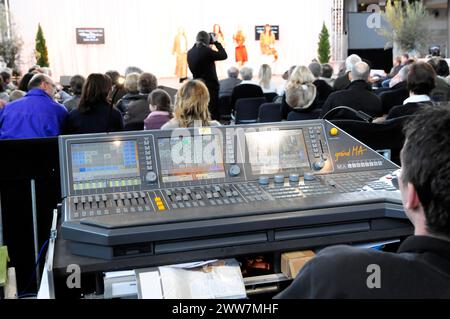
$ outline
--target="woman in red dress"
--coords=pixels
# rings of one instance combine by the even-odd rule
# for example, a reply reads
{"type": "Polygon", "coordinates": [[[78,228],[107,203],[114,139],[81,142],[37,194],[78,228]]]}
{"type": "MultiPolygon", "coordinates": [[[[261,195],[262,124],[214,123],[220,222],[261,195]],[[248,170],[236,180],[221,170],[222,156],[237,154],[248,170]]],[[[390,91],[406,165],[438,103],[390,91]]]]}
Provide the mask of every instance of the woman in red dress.
{"type": "Polygon", "coordinates": [[[236,62],[238,62],[240,66],[242,66],[248,61],[248,57],[247,50],[245,44],[246,37],[243,33],[241,28],[239,28],[237,32],[233,37],[233,41],[234,40],[236,44],[235,55],[236,62]]]}

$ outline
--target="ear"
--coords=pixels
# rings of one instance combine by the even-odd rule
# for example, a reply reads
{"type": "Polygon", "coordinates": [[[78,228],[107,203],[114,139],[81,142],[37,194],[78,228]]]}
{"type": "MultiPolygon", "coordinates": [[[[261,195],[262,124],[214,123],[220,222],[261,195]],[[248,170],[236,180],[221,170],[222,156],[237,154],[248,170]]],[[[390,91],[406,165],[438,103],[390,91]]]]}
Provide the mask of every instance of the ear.
{"type": "Polygon", "coordinates": [[[406,196],[405,198],[406,200],[404,204],[406,209],[413,211],[419,208],[421,205],[417,192],[413,184],[409,183],[408,182],[406,189],[406,196]]]}

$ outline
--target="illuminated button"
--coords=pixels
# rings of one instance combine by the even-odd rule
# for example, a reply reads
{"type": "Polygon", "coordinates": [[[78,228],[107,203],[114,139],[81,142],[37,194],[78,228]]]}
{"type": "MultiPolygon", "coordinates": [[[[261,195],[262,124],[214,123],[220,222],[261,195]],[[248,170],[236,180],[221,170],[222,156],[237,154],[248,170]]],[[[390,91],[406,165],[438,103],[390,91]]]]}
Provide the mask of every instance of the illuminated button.
{"type": "Polygon", "coordinates": [[[330,131],[330,135],[333,136],[337,136],[339,134],[339,130],[336,128],[332,128],[330,131]]]}
{"type": "Polygon", "coordinates": [[[161,211],[162,211],[166,210],[164,206],[162,205],[158,205],[158,209],[161,211]]]}

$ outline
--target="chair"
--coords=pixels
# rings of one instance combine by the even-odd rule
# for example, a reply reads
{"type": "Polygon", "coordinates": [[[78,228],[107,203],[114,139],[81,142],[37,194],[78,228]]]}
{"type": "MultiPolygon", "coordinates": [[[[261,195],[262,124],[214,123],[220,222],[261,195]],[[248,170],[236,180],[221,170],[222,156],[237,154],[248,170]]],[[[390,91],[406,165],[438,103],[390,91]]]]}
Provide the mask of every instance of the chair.
{"type": "Polygon", "coordinates": [[[322,109],[316,109],[312,111],[307,113],[301,113],[293,111],[289,112],[287,120],[290,121],[294,121],[311,120],[320,118],[321,110],[322,109]]]}
{"type": "Polygon", "coordinates": [[[264,93],[264,97],[266,98],[267,103],[271,103],[275,101],[274,100],[278,97],[278,94],[275,92],[267,92],[269,93],[264,93]]]}
{"type": "Polygon", "coordinates": [[[261,123],[281,122],[282,120],[281,107],[281,103],[265,103],[260,106],[259,111],[258,122],[261,123]]]}
{"type": "Polygon", "coordinates": [[[231,104],[231,96],[227,95],[223,96],[221,96],[218,101],[219,107],[220,119],[223,120],[228,120],[228,122],[231,118],[232,109],[231,104]]]}
{"type": "Polygon", "coordinates": [[[266,102],[266,100],[263,96],[258,98],[248,98],[238,99],[235,106],[235,117],[234,115],[235,124],[248,124],[257,123],[258,119],[259,111],[260,106],[266,102]]]}
{"type": "Polygon", "coordinates": [[[403,123],[413,116],[405,116],[397,118],[380,123],[370,123],[352,120],[336,120],[330,121],[335,125],[361,142],[380,153],[387,153],[391,155],[389,159],[400,166],[400,152],[404,144],[403,123]]]}

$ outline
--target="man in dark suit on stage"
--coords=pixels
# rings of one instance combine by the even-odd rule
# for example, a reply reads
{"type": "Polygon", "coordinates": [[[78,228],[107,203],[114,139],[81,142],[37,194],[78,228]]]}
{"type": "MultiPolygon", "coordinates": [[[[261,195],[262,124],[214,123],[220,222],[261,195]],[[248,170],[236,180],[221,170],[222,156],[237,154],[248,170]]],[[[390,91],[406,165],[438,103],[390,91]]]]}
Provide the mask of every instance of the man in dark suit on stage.
{"type": "Polygon", "coordinates": [[[190,51],[189,49],[187,59],[189,68],[193,75],[194,79],[198,79],[203,81],[207,87],[210,95],[210,100],[209,109],[213,120],[219,120],[220,116],[218,108],[219,90],[220,87],[216,71],[215,61],[226,60],[228,56],[222,45],[217,40],[216,36],[212,33],[211,35],[204,31],[200,31],[197,36],[196,43],[190,51]],[[214,45],[217,51],[212,49],[210,45],[214,45]]]}

